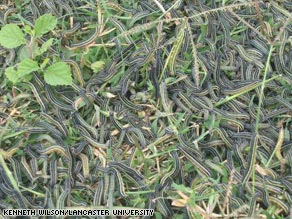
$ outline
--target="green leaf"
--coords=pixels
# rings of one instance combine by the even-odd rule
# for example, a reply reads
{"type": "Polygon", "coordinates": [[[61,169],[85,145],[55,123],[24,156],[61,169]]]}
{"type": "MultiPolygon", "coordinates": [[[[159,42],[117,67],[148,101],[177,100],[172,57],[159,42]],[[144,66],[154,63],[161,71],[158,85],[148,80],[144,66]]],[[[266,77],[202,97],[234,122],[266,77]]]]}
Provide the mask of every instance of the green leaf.
{"type": "Polygon", "coordinates": [[[33,76],[32,74],[28,74],[24,76],[20,79],[24,82],[28,82],[32,80],[33,76]]]}
{"type": "Polygon", "coordinates": [[[158,127],[158,118],[157,118],[152,122],[151,126],[151,130],[152,129],[154,133],[157,133],[158,127]]]}
{"type": "Polygon", "coordinates": [[[8,67],[7,69],[6,67],[5,73],[6,77],[11,81],[14,83],[16,83],[18,79],[17,71],[12,67],[8,67]]]}
{"type": "Polygon", "coordinates": [[[185,216],[184,215],[176,214],[173,216],[173,219],[184,219],[185,216]]]}
{"type": "Polygon", "coordinates": [[[95,74],[96,73],[98,72],[104,67],[105,63],[104,61],[97,61],[91,64],[91,68],[95,74]]]}
{"type": "Polygon", "coordinates": [[[25,45],[20,49],[19,50],[17,56],[18,56],[20,61],[23,61],[25,59],[30,59],[28,58],[35,59],[32,57],[35,57],[35,53],[39,50],[39,48],[36,43],[37,42],[33,42],[31,43],[29,44],[31,45],[25,45]]]}
{"type": "Polygon", "coordinates": [[[191,194],[193,192],[191,188],[185,186],[180,184],[172,183],[172,187],[176,190],[183,192],[183,193],[187,193],[191,194]]]}
{"type": "Polygon", "coordinates": [[[50,38],[50,39],[42,44],[41,48],[36,48],[34,52],[34,55],[37,56],[41,55],[47,51],[50,46],[51,48],[51,46],[53,43],[54,39],[52,38],[50,38]]]}
{"type": "Polygon", "coordinates": [[[18,77],[22,77],[26,75],[32,73],[30,72],[37,71],[39,68],[38,63],[30,59],[24,59],[23,61],[19,63],[17,72],[18,76],[18,77]]]}
{"type": "Polygon", "coordinates": [[[47,51],[50,46],[51,48],[51,46],[53,43],[54,39],[52,38],[49,39],[49,40],[44,43],[43,44],[40,49],[40,55],[47,51]]]}
{"type": "Polygon", "coordinates": [[[44,78],[47,83],[51,85],[71,85],[72,83],[72,76],[70,70],[70,69],[66,63],[62,62],[58,62],[48,67],[44,73],[44,78]]]}
{"type": "Polygon", "coordinates": [[[44,69],[50,60],[51,59],[47,58],[41,63],[41,66],[40,64],[41,69],[44,69]]]}
{"type": "Polygon", "coordinates": [[[0,44],[7,48],[15,48],[25,43],[24,33],[22,31],[16,24],[7,24],[1,29],[0,34],[0,44]]]}
{"type": "Polygon", "coordinates": [[[157,212],[153,213],[155,214],[155,219],[162,219],[163,218],[161,213],[157,212]]]}
{"type": "Polygon", "coordinates": [[[199,36],[198,41],[201,42],[205,37],[207,33],[207,29],[208,25],[206,24],[207,25],[204,24],[202,25],[201,26],[201,34],[199,36]]]}
{"type": "Polygon", "coordinates": [[[21,62],[22,60],[30,58],[30,51],[29,47],[25,46],[24,46],[19,50],[19,54],[18,55],[21,62]]]}
{"type": "Polygon", "coordinates": [[[24,32],[31,35],[32,34],[32,30],[31,26],[27,25],[24,25],[24,29],[23,27],[24,32]]]}
{"type": "Polygon", "coordinates": [[[44,34],[52,30],[56,27],[57,23],[57,19],[53,16],[49,14],[46,14],[40,17],[36,20],[35,25],[34,32],[35,30],[35,36],[40,37],[44,34]]]}
{"type": "Polygon", "coordinates": [[[154,91],[154,87],[151,81],[149,79],[147,82],[148,90],[153,91],[154,91]]]}

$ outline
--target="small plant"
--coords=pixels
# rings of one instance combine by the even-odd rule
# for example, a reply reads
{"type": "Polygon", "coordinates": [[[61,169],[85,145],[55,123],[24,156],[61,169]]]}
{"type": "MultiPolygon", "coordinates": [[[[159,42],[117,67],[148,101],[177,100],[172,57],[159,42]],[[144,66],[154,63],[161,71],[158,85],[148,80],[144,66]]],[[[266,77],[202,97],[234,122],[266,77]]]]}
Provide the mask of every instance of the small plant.
{"type": "Polygon", "coordinates": [[[16,83],[22,81],[29,81],[32,77],[32,72],[37,72],[43,75],[46,82],[51,85],[72,85],[72,78],[70,70],[66,63],[59,61],[52,60],[48,57],[44,57],[43,54],[48,51],[55,41],[52,37],[39,46],[37,42],[40,41],[42,36],[55,28],[57,24],[57,19],[53,16],[49,14],[45,14],[37,19],[33,29],[29,25],[25,25],[22,29],[16,24],[8,24],[3,27],[0,32],[0,44],[9,49],[13,49],[22,46],[19,51],[19,58],[20,62],[5,69],[5,74],[7,78],[15,84],[16,83]],[[50,61],[52,61],[52,65],[48,66],[47,65],[50,61]],[[26,39],[30,37],[30,40],[26,39]]]}

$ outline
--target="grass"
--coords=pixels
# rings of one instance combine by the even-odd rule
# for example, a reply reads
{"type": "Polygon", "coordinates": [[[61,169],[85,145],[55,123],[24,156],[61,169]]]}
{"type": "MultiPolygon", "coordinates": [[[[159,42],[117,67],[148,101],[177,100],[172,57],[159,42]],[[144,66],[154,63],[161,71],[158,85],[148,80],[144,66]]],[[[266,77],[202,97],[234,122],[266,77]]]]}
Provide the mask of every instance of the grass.
{"type": "Polygon", "coordinates": [[[64,1],[62,5],[56,1],[34,2],[21,0],[7,1],[0,6],[0,28],[13,23],[23,31],[33,30],[35,21],[43,14],[50,13],[58,20],[57,25],[44,34],[41,39],[45,42],[52,38],[54,43],[40,55],[33,55],[35,49],[41,46],[33,36],[28,43],[12,49],[0,48],[0,172],[0,213],[7,204],[11,208],[42,208],[89,209],[102,208],[135,210],[149,208],[154,209],[154,214],[148,218],[291,218],[291,168],[292,164],[290,98],[292,70],[291,60],[291,7],[288,1],[202,1],[129,1],[64,1]],[[46,68],[64,60],[71,60],[70,69],[73,85],[50,85],[42,78],[46,68]],[[24,56],[40,64],[44,62],[43,67],[12,84],[6,73],[8,67],[20,68],[24,56]],[[97,26],[97,36],[93,42],[76,47],[71,46],[77,43],[84,42],[92,36],[97,26]],[[250,147],[254,133],[258,139],[255,150],[250,147]],[[216,62],[221,55],[220,68],[216,75],[216,62]],[[278,96],[282,97],[286,102],[269,101],[278,96]],[[36,89],[38,96],[27,83],[29,80],[36,89]],[[75,30],[71,30],[79,21],[81,26],[75,30]],[[24,46],[28,46],[30,54],[25,54],[24,46]],[[226,90],[234,90],[231,95],[226,95],[226,90]],[[266,119],[270,113],[276,113],[272,118],[266,119]],[[284,108],[290,109],[288,112],[280,111],[284,108]],[[51,94],[46,87],[51,87],[51,94]],[[72,106],[72,111],[65,107],[72,106]]]}

